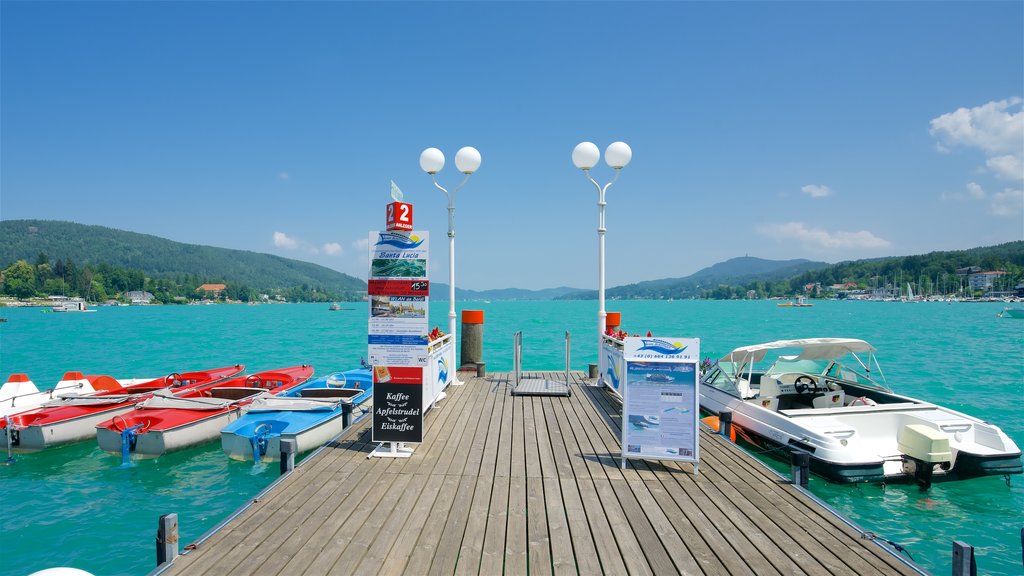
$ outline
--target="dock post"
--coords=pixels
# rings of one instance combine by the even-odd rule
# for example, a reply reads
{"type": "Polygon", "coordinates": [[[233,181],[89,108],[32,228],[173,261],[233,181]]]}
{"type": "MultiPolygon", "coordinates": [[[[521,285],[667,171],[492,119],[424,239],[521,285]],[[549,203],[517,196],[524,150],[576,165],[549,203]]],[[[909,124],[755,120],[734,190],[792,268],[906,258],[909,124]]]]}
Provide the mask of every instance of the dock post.
{"type": "Polygon", "coordinates": [[[719,413],[719,434],[723,435],[726,439],[731,439],[731,430],[732,412],[724,410],[719,413]]]}
{"type": "Polygon", "coordinates": [[[961,541],[954,540],[952,544],[952,552],[953,576],[977,576],[977,569],[973,547],[961,541]]]}
{"type": "Polygon", "coordinates": [[[297,450],[297,443],[295,439],[281,439],[280,442],[281,455],[280,462],[280,473],[284,474],[293,470],[295,466],[295,458],[297,450]]]}
{"type": "Polygon", "coordinates": [[[598,364],[594,363],[590,363],[588,366],[588,379],[594,379],[598,378],[598,364]]]}
{"type": "Polygon", "coordinates": [[[486,376],[486,364],[483,362],[476,362],[476,376],[482,378],[486,376]]]}
{"type": "Polygon", "coordinates": [[[462,310],[462,333],[460,367],[469,367],[475,370],[477,364],[482,362],[484,314],[484,310],[462,310]]]}
{"type": "Polygon", "coordinates": [[[177,515],[173,513],[159,516],[159,522],[156,543],[157,566],[173,561],[178,556],[178,522],[177,515]]]}
{"type": "Polygon", "coordinates": [[[353,408],[350,403],[342,404],[342,413],[343,429],[349,428],[351,424],[351,417],[353,408]]]}
{"type": "Polygon", "coordinates": [[[809,466],[809,454],[802,451],[795,450],[791,452],[791,472],[792,484],[804,487],[808,486],[809,466]]]}

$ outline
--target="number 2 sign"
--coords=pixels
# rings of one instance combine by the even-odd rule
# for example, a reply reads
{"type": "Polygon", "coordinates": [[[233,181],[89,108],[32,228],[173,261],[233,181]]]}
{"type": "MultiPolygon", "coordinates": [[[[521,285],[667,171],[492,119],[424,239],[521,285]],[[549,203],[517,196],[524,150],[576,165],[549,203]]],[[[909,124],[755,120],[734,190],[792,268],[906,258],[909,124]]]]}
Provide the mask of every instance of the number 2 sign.
{"type": "Polygon", "coordinates": [[[413,230],[413,208],[412,204],[400,202],[394,202],[387,205],[386,229],[389,231],[398,230],[409,231],[413,230]]]}

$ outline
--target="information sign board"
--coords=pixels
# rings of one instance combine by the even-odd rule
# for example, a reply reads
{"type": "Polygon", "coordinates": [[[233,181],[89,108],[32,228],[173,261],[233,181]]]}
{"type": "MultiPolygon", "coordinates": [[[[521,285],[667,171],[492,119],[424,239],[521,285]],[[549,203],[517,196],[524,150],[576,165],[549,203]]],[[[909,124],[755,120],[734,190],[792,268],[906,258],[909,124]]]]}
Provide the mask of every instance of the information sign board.
{"type": "Polygon", "coordinates": [[[624,467],[626,458],[640,458],[687,461],[693,462],[695,473],[699,459],[699,370],[699,339],[631,337],[624,340],[623,353],[626,365],[625,377],[621,387],[623,397],[622,460],[624,467]]]}
{"type": "Polygon", "coordinates": [[[422,443],[424,402],[424,367],[428,366],[428,325],[429,283],[427,278],[428,262],[428,232],[388,230],[369,233],[369,276],[368,287],[369,307],[367,351],[369,362],[374,366],[374,397],[372,441],[392,443],[392,456],[397,443],[422,443]]]}

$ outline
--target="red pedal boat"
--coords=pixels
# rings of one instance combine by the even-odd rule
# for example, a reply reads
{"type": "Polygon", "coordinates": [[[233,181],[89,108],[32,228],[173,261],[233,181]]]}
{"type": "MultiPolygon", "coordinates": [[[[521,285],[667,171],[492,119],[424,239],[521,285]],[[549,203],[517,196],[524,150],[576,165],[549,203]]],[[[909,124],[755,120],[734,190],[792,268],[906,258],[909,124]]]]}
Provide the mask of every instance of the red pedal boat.
{"type": "Polygon", "coordinates": [[[40,451],[46,448],[88,439],[94,437],[96,424],[112,417],[132,410],[136,404],[160,392],[170,396],[181,396],[197,394],[204,388],[241,373],[245,369],[241,364],[228,367],[196,372],[176,373],[149,382],[126,387],[114,387],[90,396],[70,396],[51,401],[39,408],[11,416],[7,419],[0,419],[0,447],[8,446],[8,442],[13,451],[23,453],[40,451]]]}
{"type": "Polygon", "coordinates": [[[155,458],[167,452],[195,446],[218,438],[222,428],[245,413],[252,402],[258,397],[279,394],[308,380],[314,374],[311,366],[304,365],[258,373],[233,379],[203,389],[199,394],[183,397],[159,393],[139,405],[133,410],[96,425],[97,440],[101,449],[126,459],[133,455],[140,458],[155,458]]]}

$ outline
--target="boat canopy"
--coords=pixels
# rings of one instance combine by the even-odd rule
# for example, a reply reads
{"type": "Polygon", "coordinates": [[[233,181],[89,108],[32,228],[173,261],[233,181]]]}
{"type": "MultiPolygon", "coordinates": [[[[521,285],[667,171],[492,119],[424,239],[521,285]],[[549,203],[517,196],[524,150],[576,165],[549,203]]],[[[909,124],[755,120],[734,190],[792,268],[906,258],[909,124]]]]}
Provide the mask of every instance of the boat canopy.
{"type": "Polygon", "coordinates": [[[802,350],[792,359],[799,360],[835,360],[849,353],[874,352],[875,348],[865,341],[856,339],[842,338],[809,338],[811,339],[782,340],[737,348],[727,355],[721,358],[719,362],[734,362],[738,360],[745,364],[751,362],[760,362],[769,350],[785,349],[790,348],[802,350]]]}

